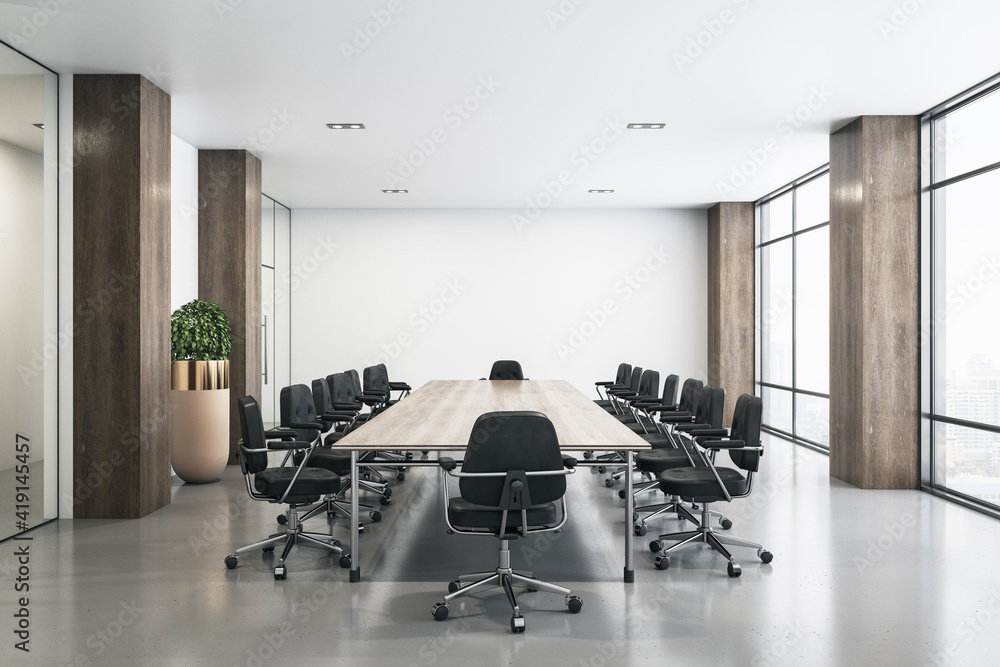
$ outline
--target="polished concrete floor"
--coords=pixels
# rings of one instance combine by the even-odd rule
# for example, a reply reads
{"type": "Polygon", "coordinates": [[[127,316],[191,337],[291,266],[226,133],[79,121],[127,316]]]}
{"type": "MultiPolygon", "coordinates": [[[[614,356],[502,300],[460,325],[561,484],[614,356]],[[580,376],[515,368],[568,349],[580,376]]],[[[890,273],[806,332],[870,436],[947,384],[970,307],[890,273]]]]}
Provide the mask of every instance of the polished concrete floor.
{"type": "MultiPolygon", "coordinates": [[[[736,549],[744,575],[729,579],[722,559],[701,546],[675,557],[668,571],[655,570],[647,545],[655,530],[635,543],[636,583],[622,584],[624,512],[615,490],[606,489],[595,470],[582,469],[570,479],[570,522],[562,533],[513,545],[514,564],[570,588],[585,600],[581,614],[566,613],[561,595],[521,593],[528,631],[511,635],[507,602],[499,590],[453,603],[449,620],[435,622],[430,609],[459,571],[491,569],[496,557],[494,540],[445,534],[437,469],[416,467],[400,485],[382,523],[371,525],[361,539],[363,583],[351,584],[335,558],[299,548],[290,556],[288,580],[274,581],[271,560],[250,553],[234,571],[224,568],[226,554],[275,530],[276,506],[248,501],[238,468],[229,468],[221,482],[197,487],[175,483],[172,504],[139,521],[59,520],[30,532],[31,541],[0,543],[0,572],[3,576],[0,665],[469,665],[994,665],[1000,658],[1000,570],[994,562],[1000,541],[1000,522],[920,492],[864,492],[827,477],[827,457],[765,435],[767,453],[754,495],[724,508],[735,524],[730,532],[762,542],[776,557],[764,566],[750,550],[736,549]],[[30,551],[30,654],[15,650],[17,551],[26,544],[30,551]]],[[[347,544],[347,532],[341,519],[331,529],[347,544]]],[[[677,520],[661,520],[663,529],[678,529],[677,520]]],[[[311,527],[327,529],[320,518],[311,527]]]]}

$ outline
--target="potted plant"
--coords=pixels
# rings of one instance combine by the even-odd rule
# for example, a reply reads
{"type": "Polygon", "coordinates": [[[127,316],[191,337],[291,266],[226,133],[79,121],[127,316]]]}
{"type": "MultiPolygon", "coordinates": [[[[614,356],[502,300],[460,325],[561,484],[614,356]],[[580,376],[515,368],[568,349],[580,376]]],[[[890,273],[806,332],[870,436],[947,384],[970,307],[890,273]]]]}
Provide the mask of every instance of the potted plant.
{"type": "Polygon", "coordinates": [[[183,480],[190,483],[205,483],[217,480],[228,463],[230,402],[228,357],[232,348],[231,328],[225,313],[216,303],[194,299],[173,312],[171,318],[171,448],[173,470],[183,480]]]}

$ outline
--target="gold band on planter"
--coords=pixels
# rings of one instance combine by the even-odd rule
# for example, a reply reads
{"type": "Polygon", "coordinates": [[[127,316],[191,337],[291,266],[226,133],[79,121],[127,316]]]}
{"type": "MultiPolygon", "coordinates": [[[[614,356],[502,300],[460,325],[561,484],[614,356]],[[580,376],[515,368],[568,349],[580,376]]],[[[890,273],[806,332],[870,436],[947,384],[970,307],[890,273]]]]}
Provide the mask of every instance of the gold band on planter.
{"type": "Polygon", "coordinates": [[[200,361],[187,360],[185,361],[176,361],[171,364],[171,389],[178,390],[206,390],[229,389],[229,360],[222,360],[200,361]]]}

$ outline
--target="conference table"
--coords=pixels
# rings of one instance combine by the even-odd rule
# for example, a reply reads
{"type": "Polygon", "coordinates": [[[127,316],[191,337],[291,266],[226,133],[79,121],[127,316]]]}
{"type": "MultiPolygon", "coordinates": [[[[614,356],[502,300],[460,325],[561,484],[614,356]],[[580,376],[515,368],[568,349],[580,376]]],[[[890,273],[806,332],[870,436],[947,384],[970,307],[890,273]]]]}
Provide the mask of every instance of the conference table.
{"type": "MultiPolygon", "coordinates": [[[[565,380],[463,381],[434,380],[427,383],[391,407],[380,412],[362,427],[352,431],[336,443],[335,448],[351,452],[351,583],[361,580],[359,537],[359,455],[365,451],[436,452],[465,451],[475,421],[481,414],[497,411],[536,411],[545,414],[553,422],[562,452],[621,451],[625,458],[624,465],[631,469],[633,452],[651,449],[647,442],[565,380]]],[[[625,501],[625,551],[624,582],[634,583],[633,555],[632,503],[625,501]]],[[[632,475],[625,474],[626,498],[632,498],[632,475]]],[[[436,465],[436,461],[411,460],[404,465],[436,465]]],[[[607,465],[607,463],[577,458],[581,465],[607,465]]]]}

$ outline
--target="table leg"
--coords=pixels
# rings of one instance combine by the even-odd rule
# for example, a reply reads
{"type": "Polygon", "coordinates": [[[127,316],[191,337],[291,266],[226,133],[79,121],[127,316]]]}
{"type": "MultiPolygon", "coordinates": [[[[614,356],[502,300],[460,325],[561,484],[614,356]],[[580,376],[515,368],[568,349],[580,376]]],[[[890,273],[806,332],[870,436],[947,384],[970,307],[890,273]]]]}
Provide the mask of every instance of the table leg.
{"type": "Polygon", "coordinates": [[[632,451],[625,451],[625,511],[626,515],[625,522],[625,556],[624,583],[634,583],[635,578],[633,556],[634,539],[633,534],[633,507],[634,503],[632,465],[633,455],[632,451]]]}
{"type": "Polygon", "coordinates": [[[359,527],[360,516],[359,511],[359,485],[360,467],[358,463],[358,451],[351,451],[351,458],[351,569],[349,575],[349,581],[353,583],[360,581],[359,527]]]}

